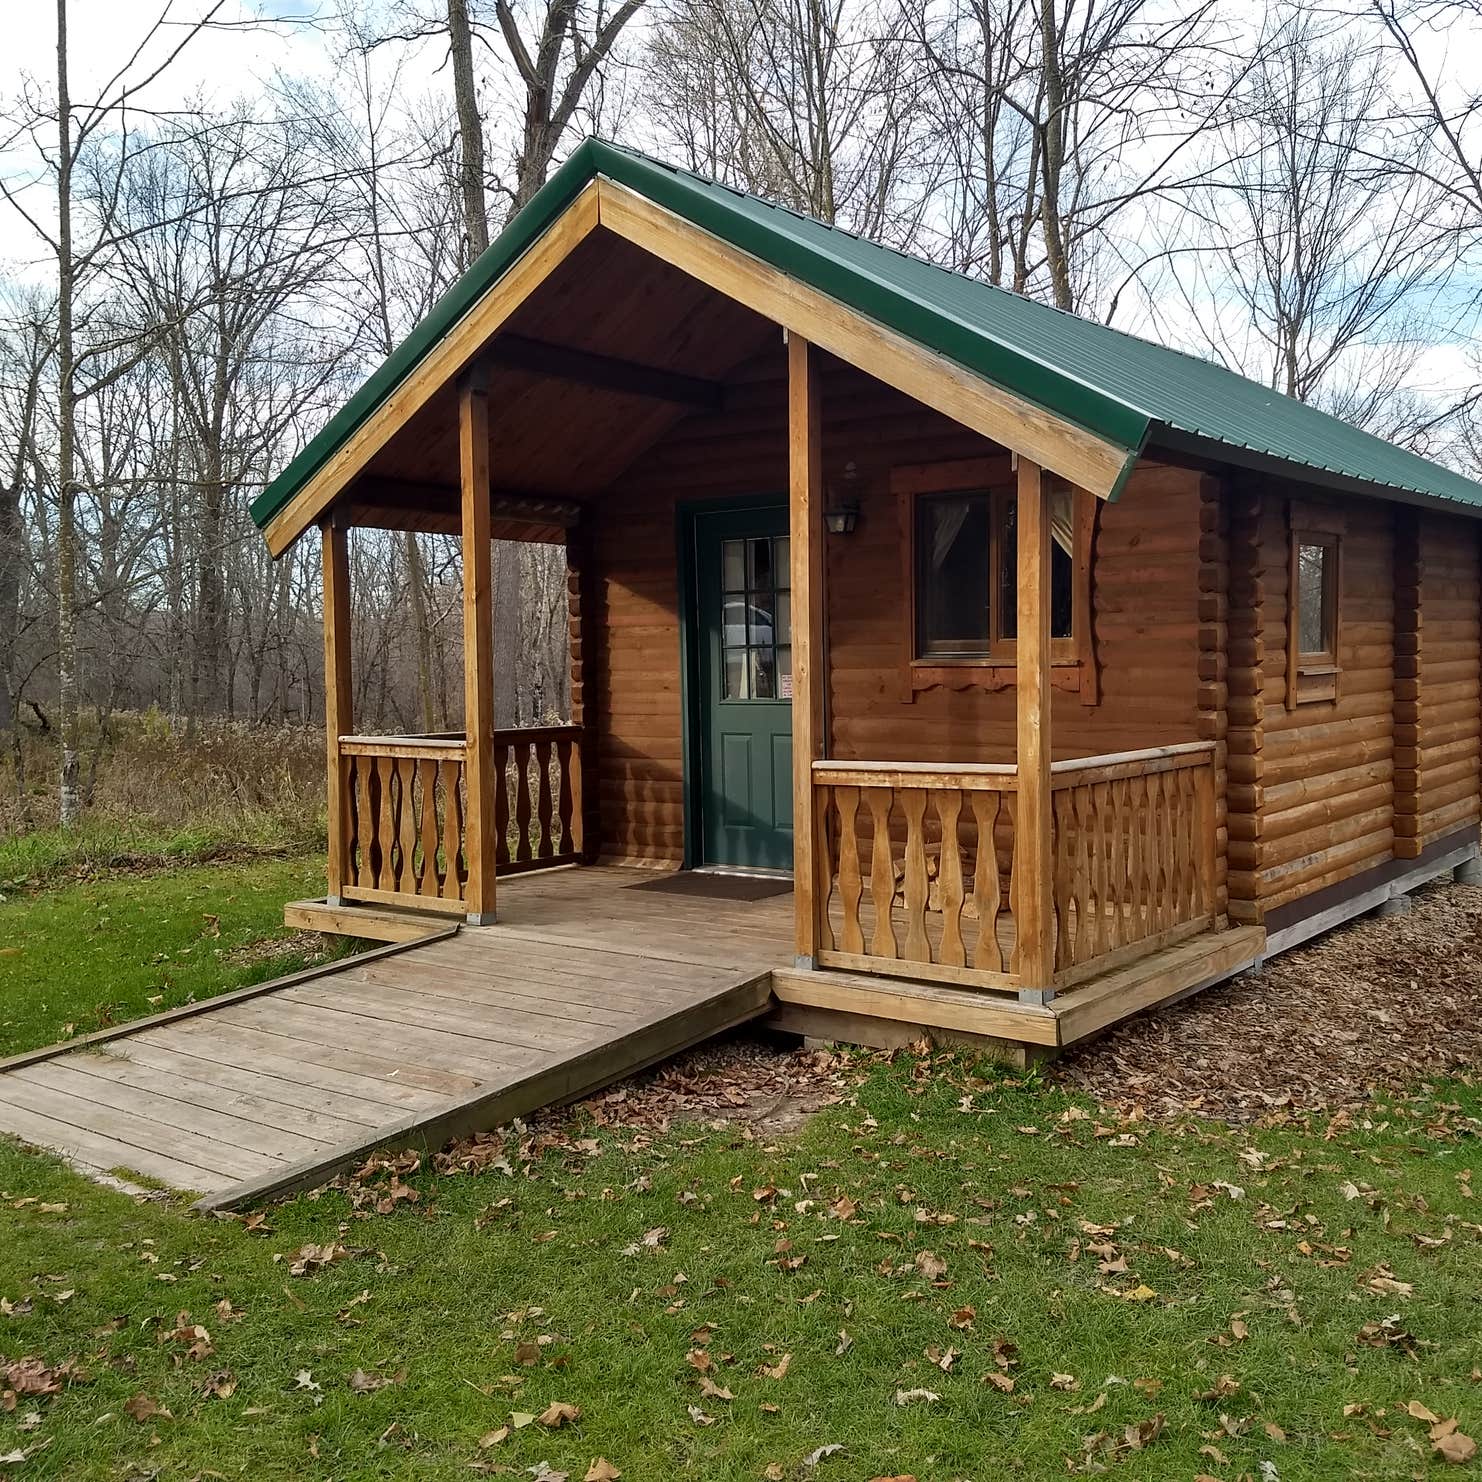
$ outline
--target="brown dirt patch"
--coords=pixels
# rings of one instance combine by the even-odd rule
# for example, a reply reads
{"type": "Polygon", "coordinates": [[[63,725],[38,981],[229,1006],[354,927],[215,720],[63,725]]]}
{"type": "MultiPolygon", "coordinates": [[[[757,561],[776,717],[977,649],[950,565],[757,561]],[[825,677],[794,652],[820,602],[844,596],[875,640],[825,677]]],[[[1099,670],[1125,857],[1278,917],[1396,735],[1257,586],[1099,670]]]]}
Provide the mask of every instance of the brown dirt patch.
{"type": "Polygon", "coordinates": [[[1415,893],[1410,915],[1381,919],[1370,915],[1271,961],[1267,966],[1177,1005],[1137,1017],[1061,1060],[1052,1073],[1065,1084],[1088,1092],[1109,1108],[1165,1118],[1194,1113],[1242,1122],[1299,1111],[1336,1110],[1362,1105],[1378,1093],[1403,1092],[1428,1075],[1461,1074],[1482,1068],[1482,889],[1444,882],[1415,893]]]}
{"type": "Polygon", "coordinates": [[[645,1074],[621,1082],[581,1103],[579,1108],[601,1126],[664,1132],[676,1121],[745,1126],[755,1136],[768,1137],[792,1134],[814,1113],[841,1098],[855,1077],[846,1072],[844,1057],[822,1050],[797,1050],[778,1039],[744,1033],[697,1047],[645,1074]]]}
{"type": "Polygon", "coordinates": [[[301,958],[305,966],[312,966],[329,959],[335,950],[336,939],[318,932],[306,930],[296,930],[243,945],[223,954],[222,960],[225,964],[236,967],[253,965],[287,956],[301,958]]]}

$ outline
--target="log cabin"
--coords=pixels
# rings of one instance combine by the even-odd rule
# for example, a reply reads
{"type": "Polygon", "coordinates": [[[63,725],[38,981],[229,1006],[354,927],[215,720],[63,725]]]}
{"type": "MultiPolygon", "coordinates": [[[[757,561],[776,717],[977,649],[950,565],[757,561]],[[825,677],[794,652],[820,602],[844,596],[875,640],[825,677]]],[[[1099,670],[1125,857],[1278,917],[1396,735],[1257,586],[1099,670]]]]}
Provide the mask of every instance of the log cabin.
{"type": "Polygon", "coordinates": [[[552,942],[661,941],[671,963],[715,937],[743,937],[768,965],[772,1022],[806,1034],[884,1045],[926,1033],[1039,1054],[1229,976],[1364,910],[1402,910],[1407,891],[1447,871],[1477,882],[1482,695],[1482,486],[1219,367],[950,272],[595,138],[585,141],[422,323],[266,490],[252,512],[275,556],[316,529],[323,553],[329,856],[326,897],[288,905],[288,920],[322,930],[395,941],[456,921],[470,934],[541,929],[552,942]],[[462,539],[466,729],[436,736],[357,735],[351,708],[347,536],[356,527],[450,533],[462,539]],[[571,705],[567,724],[496,732],[489,549],[492,538],[563,543],[569,570],[571,705]]]}

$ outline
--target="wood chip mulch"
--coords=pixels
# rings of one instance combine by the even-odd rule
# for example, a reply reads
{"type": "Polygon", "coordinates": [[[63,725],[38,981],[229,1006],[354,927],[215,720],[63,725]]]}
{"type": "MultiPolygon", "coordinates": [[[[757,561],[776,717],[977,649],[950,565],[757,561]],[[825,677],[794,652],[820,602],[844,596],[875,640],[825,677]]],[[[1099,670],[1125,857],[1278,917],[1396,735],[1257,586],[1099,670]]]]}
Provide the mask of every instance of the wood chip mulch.
{"type": "Polygon", "coordinates": [[[1167,1008],[1139,1016],[1060,1060],[1052,1072],[1063,1084],[1088,1092],[1109,1108],[1167,1120],[1192,1113],[1241,1123],[1299,1113],[1353,1109],[1380,1093],[1405,1093],[1426,1077],[1482,1070],[1482,889],[1443,882],[1415,892],[1411,914],[1383,919],[1369,915],[1272,960],[1263,968],[1167,1008]]]}
{"type": "Polygon", "coordinates": [[[847,1058],[823,1049],[793,1049],[780,1037],[742,1032],[684,1053],[650,1073],[627,1080],[582,1102],[581,1109],[600,1126],[664,1133],[675,1122],[695,1121],[742,1126],[754,1135],[768,1137],[794,1132],[811,1114],[840,1099],[859,1076],[848,1068],[847,1058]]]}

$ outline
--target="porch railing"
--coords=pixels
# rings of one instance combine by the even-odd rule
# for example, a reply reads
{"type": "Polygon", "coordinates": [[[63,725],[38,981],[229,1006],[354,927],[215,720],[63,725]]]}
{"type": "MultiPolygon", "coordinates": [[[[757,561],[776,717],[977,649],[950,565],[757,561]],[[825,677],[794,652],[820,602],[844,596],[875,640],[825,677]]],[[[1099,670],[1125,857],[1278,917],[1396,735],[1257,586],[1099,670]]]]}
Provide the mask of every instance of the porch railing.
{"type": "Polygon", "coordinates": [[[1207,927],[1213,921],[1214,879],[1213,753],[1206,743],[1057,762],[1052,768],[1054,977],[1051,984],[1029,984],[1021,970],[1014,916],[1017,773],[1013,765],[942,766],[824,761],[813,765],[821,965],[1011,991],[1026,987],[1067,987],[1207,927]]]}
{"type": "MultiPolygon", "coordinates": [[[[467,815],[466,743],[462,733],[419,736],[341,736],[338,743],[341,833],[339,890],[331,879],[330,892],[344,899],[463,914],[467,876],[466,839],[467,815]]],[[[496,871],[503,874],[575,862],[582,854],[581,727],[568,725],[500,731],[494,733],[496,871]]]]}

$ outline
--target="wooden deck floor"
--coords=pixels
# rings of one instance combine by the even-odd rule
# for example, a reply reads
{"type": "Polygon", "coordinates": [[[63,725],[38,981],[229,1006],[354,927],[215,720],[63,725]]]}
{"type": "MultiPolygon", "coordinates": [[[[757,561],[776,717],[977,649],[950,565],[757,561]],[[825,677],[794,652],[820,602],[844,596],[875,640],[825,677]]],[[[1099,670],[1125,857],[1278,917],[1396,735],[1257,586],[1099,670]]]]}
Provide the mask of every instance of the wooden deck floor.
{"type": "Polygon", "coordinates": [[[386,1141],[419,1141],[431,1146],[597,1088],[763,1012],[770,1002],[770,970],[790,932],[791,896],[753,902],[703,900],[635,890],[632,871],[556,871],[500,882],[501,924],[384,950],[93,1037],[90,1042],[14,1058],[0,1066],[0,1130],[59,1153],[86,1171],[130,1174],[202,1195],[205,1207],[224,1207],[324,1179],[386,1141]]]}

